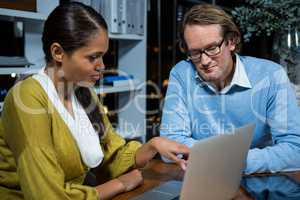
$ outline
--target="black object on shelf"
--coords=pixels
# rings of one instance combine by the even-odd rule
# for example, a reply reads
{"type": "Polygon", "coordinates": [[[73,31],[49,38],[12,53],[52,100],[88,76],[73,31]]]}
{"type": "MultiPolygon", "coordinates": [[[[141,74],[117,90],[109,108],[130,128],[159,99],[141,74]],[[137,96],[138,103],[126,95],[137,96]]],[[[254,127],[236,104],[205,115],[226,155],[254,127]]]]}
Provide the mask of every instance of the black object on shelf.
{"type": "Polygon", "coordinates": [[[16,78],[17,77],[12,77],[9,75],[1,75],[0,78],[0,102],[3,102],[5,97],[7,94],[7,93],[11,87],[15,84],[16,78]]]}
{"type": "Polygon", "coordinates": [[[10,67],[23,67],[32,64],[28,62],[29,61],[25,58],[24,49],[24,42],[25,38],[24,33],[24,22],[16,20],[0,20],[0,25],[1,29],[0,34],[1,41],[0,50],[0,66],[1,68],[10,67]]]}
{"type": "Polygon", "coordinates": [[[0,35],[1,39],[0,52],[0,56],[20,56],[20,57],[24,56],[24,25],[22,21],[18,21],[0,20],[0,24],[1,30],[0,35]]]}

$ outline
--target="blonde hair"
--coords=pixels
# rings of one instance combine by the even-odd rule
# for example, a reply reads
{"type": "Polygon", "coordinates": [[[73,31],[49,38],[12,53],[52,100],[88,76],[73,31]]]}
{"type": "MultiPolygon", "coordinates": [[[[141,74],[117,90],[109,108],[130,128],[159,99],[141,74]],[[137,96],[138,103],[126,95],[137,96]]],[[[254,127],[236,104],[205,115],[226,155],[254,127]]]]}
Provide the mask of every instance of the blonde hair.
{"type": "Polygon", "coordinates": [[[187,25],[210,25],[217,24],[221,26],[221,33],[224,38],[226,42],[230,40],[231,40],[235,43],[236,47],[233,53],[239,52],[241,48],[241,34],[238,28],[234,22],[231,16],[227,14],[224,10],[216,6],[208,4],[203,4],[199,5],[196,5],[191,8],[184,16],[184,17],[180,33],[180,48],[184,54],[187,50],[187,46],[184,39],[184,31],[187,25]]]}

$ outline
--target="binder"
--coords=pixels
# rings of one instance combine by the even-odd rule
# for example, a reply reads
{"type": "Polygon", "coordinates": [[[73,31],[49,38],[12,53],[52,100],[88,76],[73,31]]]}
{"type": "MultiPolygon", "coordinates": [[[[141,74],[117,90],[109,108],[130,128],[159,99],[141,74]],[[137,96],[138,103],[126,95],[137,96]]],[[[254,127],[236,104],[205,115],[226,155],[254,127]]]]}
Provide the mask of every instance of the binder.
{"type": "Polygon", "coordinates": [[[134,22],[136,17],[135,14],[136,8],[135,10],[136,6],[136,0],[126,0],[126,12],[127,10],[126,16],[127,22],[126,29],[126,33],[128,34],[132,34],[136,33],[135,27],[136,29],[136,27],[134,22]]]}
{"type": "Polygon", "coordinates": [[[137,9],[136,13],[138,14],[137,18],[136,31],[137,29],[136,33],[139,35],[143,35],[144,33],[144,27],[145,11],[145,0],[136,0],[137,2],[137,9]]]}
{"type": "Polygon", "coordinates": [[[127,0],[118,0],[118,23],[120,31],[120,33],[125,34],[127,33],[126,26],[127,28],[127,0]]]}
{"type": "Polygon", "coordinates": [[[143,35],[144,33],[144,28],[145,10],[145,0],[126,0],[127,2],[127,32],[133,34],[143,35]]]}
{"type": "Polygon", "coordinates": [[[118,6],[119,0],[102,0],[100,4],[100,11],[105,19],[108,25],[109,32],[114,33],[121,33],[121,26],[119,25],[120,21],[118,15],[118,6]]]}

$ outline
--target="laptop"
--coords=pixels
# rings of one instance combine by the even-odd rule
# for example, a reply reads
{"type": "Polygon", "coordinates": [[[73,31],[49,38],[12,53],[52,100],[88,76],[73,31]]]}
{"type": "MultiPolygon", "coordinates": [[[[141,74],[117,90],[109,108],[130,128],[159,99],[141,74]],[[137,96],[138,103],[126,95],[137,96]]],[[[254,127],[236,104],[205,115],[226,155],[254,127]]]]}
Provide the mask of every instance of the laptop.
{"type": "Polygon", "coordinates": [[[226,200],[231,199],[236,195],[239,188],[243,169],[245,166],[247,154],[251,144],[253,132],[255,126],[254,124],[251,124],[235,129],[232,133],[220,134],[196,142],[191,149],[187,166],[183,181],[169,181],[132,199],[133,200],[173,200],[177,199],[184,200],[197,200],[201,199],[216,200],[226,200]]]}

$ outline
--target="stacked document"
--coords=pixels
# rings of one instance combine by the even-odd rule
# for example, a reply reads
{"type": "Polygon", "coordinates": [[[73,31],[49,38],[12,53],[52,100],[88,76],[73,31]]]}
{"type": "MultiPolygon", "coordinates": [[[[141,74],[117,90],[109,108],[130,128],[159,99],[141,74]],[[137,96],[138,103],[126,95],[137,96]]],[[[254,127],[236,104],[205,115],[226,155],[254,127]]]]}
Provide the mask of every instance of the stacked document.
{"type": "Polygon", "coordinates": [[[137,84],[138,82],[138,80],[133,78],[133,76],[131,75],[127,76],[113,75],[111,76],[107,76],[103,78],[103,85],[107,85],[116,87],[127,86],[133,86],[137,84]]]}

